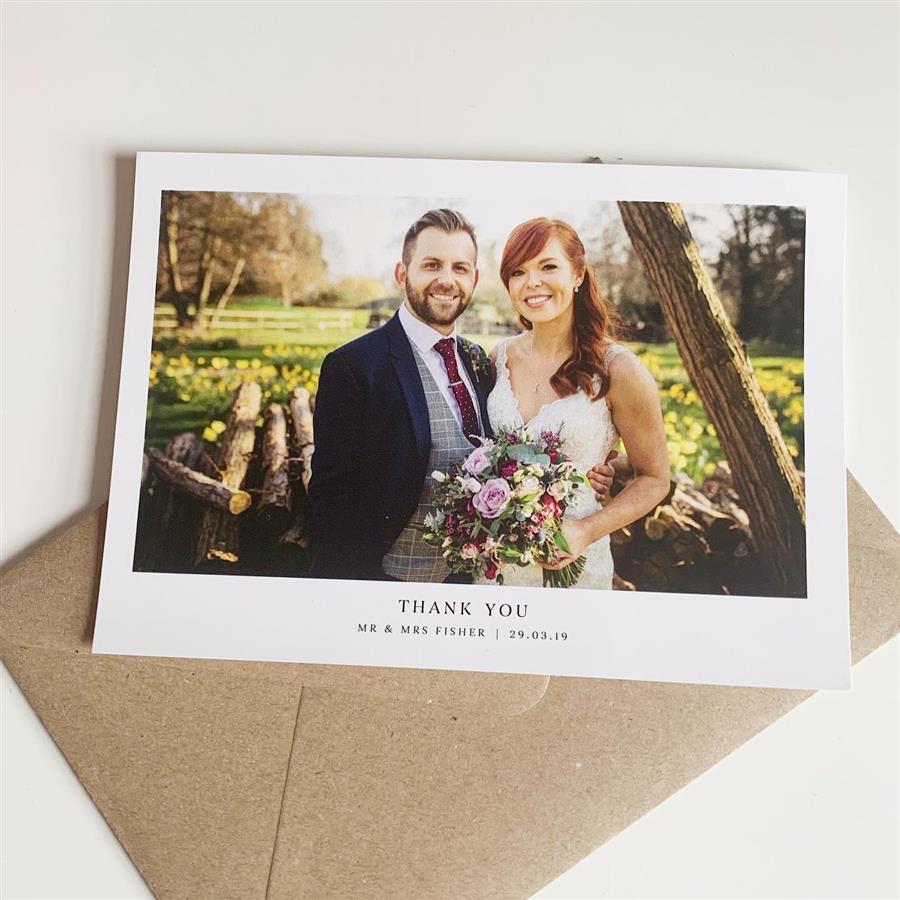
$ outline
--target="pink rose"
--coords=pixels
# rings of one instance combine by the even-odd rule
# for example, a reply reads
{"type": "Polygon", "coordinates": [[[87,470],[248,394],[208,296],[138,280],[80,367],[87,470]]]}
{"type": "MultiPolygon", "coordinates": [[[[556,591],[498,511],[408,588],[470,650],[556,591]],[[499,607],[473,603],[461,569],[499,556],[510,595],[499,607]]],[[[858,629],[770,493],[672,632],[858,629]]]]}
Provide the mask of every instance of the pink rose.
{"type": "Polygon", "coordinates": [[[496,478],[487,481],[478,493],[473,496],[472,502],[476,509],[486,518],[492,519],[498,517],[509,503],[511,494],[508,484],[504,479],[496,478]]]}
{"type": "Polygon", "coordinates": [[[475,559],[478,555],[478,547],[472,543],[466,543],[461,549],[460,554],[465,559],[475,559]]]}
{"type": "Polygon", "coordinates": [[[463,469],[471,476],[477,476],[490,467],[491,463],[488,453],[485,447],[481,446],[471,452],[462,464],[463,469]]]}

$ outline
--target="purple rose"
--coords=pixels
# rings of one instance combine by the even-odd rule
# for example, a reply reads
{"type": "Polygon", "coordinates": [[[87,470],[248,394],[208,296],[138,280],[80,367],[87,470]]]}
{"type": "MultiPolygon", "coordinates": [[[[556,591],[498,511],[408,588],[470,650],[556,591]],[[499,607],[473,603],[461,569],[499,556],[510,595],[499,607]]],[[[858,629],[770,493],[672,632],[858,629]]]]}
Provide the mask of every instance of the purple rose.
{"type": "Polygon", "coordinates": [[[486,518],[490,519],[497,518],[503,511],[509,503],[511,495],[510,489],[506,481],[500,478],[495,478],[487,481],[478,493],[473,496],[472,502],[476,509],[486,518]]]}
{"type": "Polygon", "coordinates": [[[462,463],[463,468],[470,476],[477,476],[489,468],[491,464],[487,450],[483,445],[472,451],[462,463]]]}

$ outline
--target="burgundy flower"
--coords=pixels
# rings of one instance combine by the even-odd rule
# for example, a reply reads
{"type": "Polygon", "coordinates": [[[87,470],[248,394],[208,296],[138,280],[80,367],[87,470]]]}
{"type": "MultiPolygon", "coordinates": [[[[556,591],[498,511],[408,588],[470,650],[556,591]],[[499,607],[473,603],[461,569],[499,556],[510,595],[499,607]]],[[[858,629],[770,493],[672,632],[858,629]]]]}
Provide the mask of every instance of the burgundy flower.
{"type": "Polygon", "coordinates": [[[501,477],[507,478],[512,476],[518,470],[518,463],[519,462],[506,458],[499,464],[499,473],[501,477]]]}
{"type": "Polygon", "coordinates": [[[562,512],[562,508],[555,498],[554,498],[548,493],[544,493],[540,499],[542,505],[549,515],[558,518],[562,512]]]}
{"type": "Polygon", "coordinates": [[[487,564],[485,571],[485,577],[490,580],[495,580],[499,570],[497,564],[492,561],[487,564]]]}

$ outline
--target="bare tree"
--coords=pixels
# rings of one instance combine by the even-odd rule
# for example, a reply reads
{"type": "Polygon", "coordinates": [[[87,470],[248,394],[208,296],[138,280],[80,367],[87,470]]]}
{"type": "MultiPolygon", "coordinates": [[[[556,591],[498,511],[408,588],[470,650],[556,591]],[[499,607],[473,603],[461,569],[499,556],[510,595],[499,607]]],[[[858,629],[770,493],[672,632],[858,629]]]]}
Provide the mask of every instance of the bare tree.
{"type": "Polygon", "coordinates": [[[189,323],[189,306],[191,297],[185,290],[182,278],[179,257],[179,240],[182,233],[180,228],[182,200],[181,192],[169,191],[163,193],[162,206],[160,244],[163,251],[161,255],[164,262],[168,285],[160,297],[160,301],[171,303],[175,310],[178,324],[183,326],[189,323]]]}
{"type": "Polygon", "coordinates": [[[246,267],[249,256],[265,237],[252,207],[240,197],[229,193],[168,191],[164,193],[160,235],[161,282],[160,301],[174,304],[179,327],[202,329],[207,321],[203,312],[215,301],[216,314],[223,310],[237,288],[246,267]]]}

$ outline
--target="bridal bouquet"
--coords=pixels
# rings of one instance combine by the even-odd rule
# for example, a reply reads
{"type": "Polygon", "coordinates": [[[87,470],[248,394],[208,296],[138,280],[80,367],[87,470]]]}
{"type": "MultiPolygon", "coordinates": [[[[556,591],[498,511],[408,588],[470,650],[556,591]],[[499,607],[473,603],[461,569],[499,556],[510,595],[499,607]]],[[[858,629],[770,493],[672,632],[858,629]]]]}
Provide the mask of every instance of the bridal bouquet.
{"type": "MultiPolygon", "coordinates": [[[[561,529],[564,512],[587,480],[561,451],[561,439],[558,433],[543,430],[535,440],[525,428],[501,432],[496,439],[482,439],[482,444],[447,472],[434,471],[431,476],[437,483],[434,509],[425,518],[425,538],[428,543],[441,547],[451,569],[503,583],[503,567],[511,565],[526,566],[534,563],[551,562],[557,549],[572,552],[561,529]]],[[[572,587],[584,569],[586,559],[582,556],[561,570],[544,570],[544,586],[572,587]]]]}

